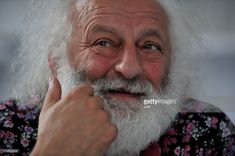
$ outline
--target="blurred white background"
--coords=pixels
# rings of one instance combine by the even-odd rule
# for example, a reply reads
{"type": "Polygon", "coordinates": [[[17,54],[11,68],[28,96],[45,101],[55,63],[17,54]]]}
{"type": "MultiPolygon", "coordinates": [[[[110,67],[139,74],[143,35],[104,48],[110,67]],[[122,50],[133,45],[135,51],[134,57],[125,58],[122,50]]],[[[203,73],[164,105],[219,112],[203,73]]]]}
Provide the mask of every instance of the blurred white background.
{"type": "MultiPolygon", "coordinates": [[[[192,71],[196,77],[192,80],[193,90],[191,94],[192,97],[213,104],[217,106],[227,113],[235,124],[235,48],[235,0],[178,0],[184,9],[186,11],[193,16],[202,16],[206,21],[205,23],[201,20],[191,22],[191,25],[196,24],[198,29],[202,32],[201,37],[207,46],[206,45],[207,51],[199,57],[203,57],[203,59],[197,59],[198,57],[189,58],[188,62],[191,62],[195,67],[191,68],[197,70],[192,71]]],[[[0,74],[0,100],[11,96],[9,95],[4,95],[9,77],[8,72],[11,63],[17,54],[17,49],[20,45],[20,39],[22,28],[24,27],[27,11],[24,6],[31,1],[29,0],[0,0],[0,74]]]]}

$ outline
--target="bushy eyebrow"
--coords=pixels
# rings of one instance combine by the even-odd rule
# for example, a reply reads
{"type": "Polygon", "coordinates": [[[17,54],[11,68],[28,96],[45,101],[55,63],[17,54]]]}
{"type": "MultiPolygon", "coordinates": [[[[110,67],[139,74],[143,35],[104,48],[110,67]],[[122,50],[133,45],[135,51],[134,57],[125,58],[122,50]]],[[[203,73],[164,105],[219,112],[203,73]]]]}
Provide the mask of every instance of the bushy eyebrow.
{"type": "MultiPolygon", "coordinates": [[[[94,26],[91,30],[91,32],[96,33],[107,33],[112,35],[119,36],[123,41],[123,37],[119,35],[121,34],[119,33],[111,26],[97,24],[97,25],[94,26]]],[[[138,36],[139,39],[145,37],[155,37],[159,39],[160,39],[160,41],[164,44],[163,36],[162,36],[161,32],[156,29],[152,28],[145,28],[144,30],[140,32],[138,36]]]]}
{"type": "Polygon", "coordinates": [[[116,30],[112,27],[111,26],[101,25],[95,25],[91,30],[92,32],[99,33],[104,33],[102,32],[113,34],[117,34],[116,30]]]}
{"type": "Polygon", "coordinates": [[[163,39],[161,34],[160,31],[154,29],[148,28],[145,29],[141,32],[139,36],[144,37],[153,36],[158,38],[162,40],[163,39]]]}

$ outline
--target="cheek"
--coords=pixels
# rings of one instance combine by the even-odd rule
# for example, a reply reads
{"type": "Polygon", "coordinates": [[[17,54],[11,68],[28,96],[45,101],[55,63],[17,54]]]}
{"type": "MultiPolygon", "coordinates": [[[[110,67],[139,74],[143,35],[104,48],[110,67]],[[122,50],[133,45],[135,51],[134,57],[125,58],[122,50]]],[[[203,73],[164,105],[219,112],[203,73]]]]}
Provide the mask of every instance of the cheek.
{"type": "Polygon", "coordinates": [[[164,79],[167,74],[167,70],[168,66],[166,63],[159,62],[157,63],[145,63],[144,65],[144,69],[145,73],[144,73],[146,78],[151,81],[155,89],[159,89],[161,87],[161,83],[163,79],[164,79]]]}
{"type": "Polygon", "coordinates": [[[103,77],[108,73],[112,66],[112,60],[109,59],[99,54],[95,53],[92,54],[91,53],[85,62],[86,62],[86,69],[87,75],[89,80],[92,81],[103,77]]]}
{"type": "Polygon", "coordinates": [[[111,67],[112,65],[112,63],[111,63],[113,59],[111,59],[105,55],[100,54],[102,53],[97,53],[97,51],[85,47],[79,46],[75,43],[78,43],[78,39],[74,38],[75,39],[71,40],[68,49],[69,47],[69,61],[72,66],[76,68],[77,67],[84,67],[86,71],[88,78],[90,81],[95,80],[99,78],[101,78],[105,76],[111,67]]]}

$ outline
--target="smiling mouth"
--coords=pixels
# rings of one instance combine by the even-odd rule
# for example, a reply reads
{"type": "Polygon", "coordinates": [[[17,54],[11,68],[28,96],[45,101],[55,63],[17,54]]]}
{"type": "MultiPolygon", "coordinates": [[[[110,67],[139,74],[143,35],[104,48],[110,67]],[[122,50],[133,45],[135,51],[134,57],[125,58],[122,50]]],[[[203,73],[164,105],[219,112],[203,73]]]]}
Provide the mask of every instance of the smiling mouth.
{"type": "Polygon", "coordinates": [[[128,91],[125,89],[109,89],[111,90],[102,91],[104,95],[109,97],[111,98],[126,99],[138,99],[143,96],[145,96],[145,94],[140,92],[134,92],[128,91]]]}

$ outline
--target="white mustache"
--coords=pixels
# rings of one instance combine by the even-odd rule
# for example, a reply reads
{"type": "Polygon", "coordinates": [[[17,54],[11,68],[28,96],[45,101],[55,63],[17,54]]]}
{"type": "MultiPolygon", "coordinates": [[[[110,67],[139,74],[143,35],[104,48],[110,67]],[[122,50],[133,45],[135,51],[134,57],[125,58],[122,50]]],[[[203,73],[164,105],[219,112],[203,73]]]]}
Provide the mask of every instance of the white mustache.
{"type": "Polygon", "coordinates": [[[102,92],[117,91],[130,93],[134,94],[145,95],[149,95],[153,93],[155,89],[154,88],[151,83],[151,82],[144,80],[137,79],[131,80],[126,79],[119,76],[114,77],[116,78],[104,78],[96,80],[92,83],[93,89],[94,87],[95,92],[102,93],[102,92]]]}

